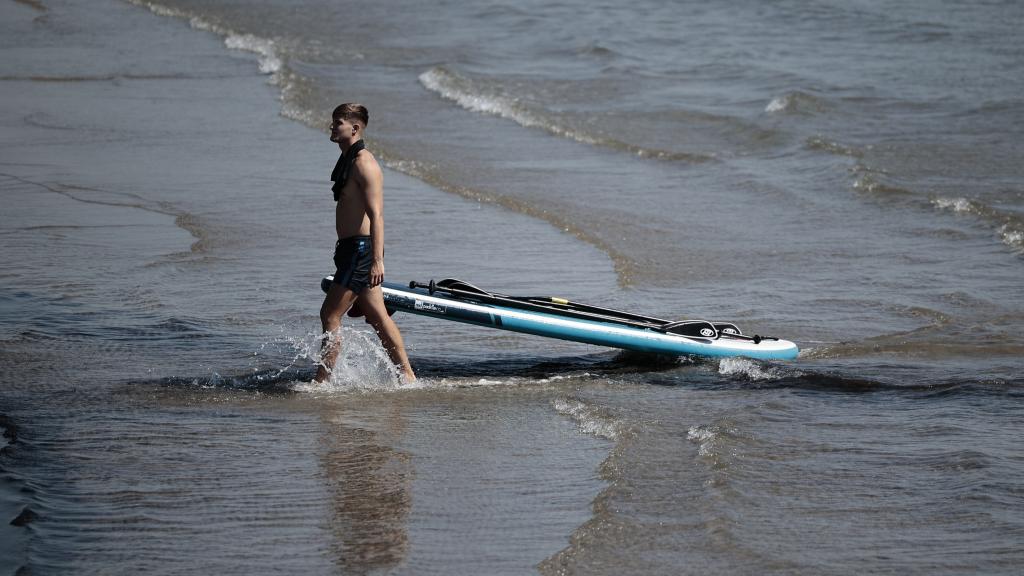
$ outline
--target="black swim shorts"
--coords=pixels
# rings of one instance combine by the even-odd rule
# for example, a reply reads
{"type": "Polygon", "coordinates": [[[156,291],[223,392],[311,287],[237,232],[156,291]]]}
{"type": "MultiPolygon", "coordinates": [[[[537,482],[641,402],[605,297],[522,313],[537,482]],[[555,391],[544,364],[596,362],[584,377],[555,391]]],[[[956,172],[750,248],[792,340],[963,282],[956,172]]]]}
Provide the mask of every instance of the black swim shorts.
{"type": "Polygon", "coordinates": [[[337,241],[334,256],[334,262],[337,268],[333,282],[341,285],[358,294],[369,285],[369,275],[373,260],[372,242],[369,236],[352,236],[337,241]]]}

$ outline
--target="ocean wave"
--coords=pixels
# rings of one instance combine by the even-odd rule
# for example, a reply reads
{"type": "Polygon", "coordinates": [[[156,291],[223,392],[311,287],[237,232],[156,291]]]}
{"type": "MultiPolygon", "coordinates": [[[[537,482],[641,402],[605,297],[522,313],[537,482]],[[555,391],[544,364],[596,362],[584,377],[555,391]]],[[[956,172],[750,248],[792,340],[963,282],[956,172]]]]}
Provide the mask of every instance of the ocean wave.
{"type": "Polygon", "coordinates": [[[703,458],[711,460],[720,465],[722,457],[728,455],[730,441],[738,438],[738,431],[726,422],[694,425],[687,430],[687,440],[698,445],[698,455],[703,458]]]}
{"type": "Polygon", "coordinates": [[[251,34],[237,34],[229,33],[225,39],[225,44],[228,48],[252,52],[260,55],[259,62],[259,68],[262,73],[267,74],[273,74],[277,72],[281,69],[281,61],[277,54],[274,41],[269,39],[258,37],[251,34]]]}
{"type": "Polygon", "coordinates": [[[439,65],[420,74],[419,81],[424,88],[470,111],[509,119],[524,127],[542,129],[554,135],[586,144],[605,147],[630,153],[640,157],[694,163],[712,160],[712,156],[693,153],[680,152],[647,147],[611,138],[574,127],[568,117],[528,105],[521,96],[508,94],[502,89],[459,74],[439,65]]]}
{"type": "Polygon", "coordinates": [[[813,95],[800,91],[792,91],[772,99],[765,108],[765,112],[771,114],[780,113],[813,114],[824,112],[828,109],[827,103],[822,99],[813,95]]]}
{"type": "Polygon", "coordinates": [[[623,424],[602,409],[589,405],[575,398],[559,398],[552,401],[552,405],[555,410],[575,421],[580,430],[585,433],[610,440],[616,440],[622,432],[623,424]]]}
{"type": "Polygon", "coordinates": [[[1015,253],[1024,254],[1024,217],[1017,211],[998,208],[981,199],[958,196],[935,195],[903,185],[901,181],[909,178],[894,176],[889,170],[870,165],[865,157],[874,152],[876,147],[870,145],[858,148],[840,143],[818,134],[805,140],[805,148],[858,159],[849,171],[855,176],[852,187],[858,192],[888,200],[901,202],[910,207],[922,208],[929,207],[940,212],[951,212],[958,215],[974,217],[991,228],[1002,243],[1011,248],[1015,253]]]}
{"type": "Polygon", "coordinates": [[[826,152],[831,154],[855,158],[859,158],[863,156],[863,151],[855,147],[843,144],[820,135],[816,135],[808,138],[805,142],[805,147],[811,150],[816,150],[826,152]]]}
{"type": "Polygon", "coordinates": [[[934,206],[941,210],[949,210],[960,213],[978,213],[975,203],[968,199],[964,198],[936,198],[931,201],[934,206]]]}
{"type": "Polygon", "coordinates": [[[938,210],[973,216],[990,225],[994,230],[1002,243],[1010,247],[1017,253],[1024,253],[1024,218],[1018,213],[999,209],[980,200],[961,197],[934,197],[930,202],[933,207],[938,210]]]}
{"type": "Polygon", "coordinates": [[[224,37],[225,46],[230,49],[241,50],[254,53],[259,56],[258,61],[260,71],[265,74],[273,76],[282,69],[282,61],[277,52],[273,39],[263,38],[250,34],[243,34],[221,25],[209,21],[189,12],[145,0],[125,0],[130,3],[148,9],[155,14],[162,16],[183,19],[187,20],[192,28],[213,33],[224,37]]]}
{"type": "Polygon", "coordinates": [[[857,175],[853,184],[853,189],[860,192],[878,196],[892,197],[907,196],[914,196],[913,191],[891,183],[886,180],[885,173],[871,168],[864,164],[859,163],[851,169],[851,172],[857,175]]]}
{"type": "Polygon", "coordinates": [[[1024,252],[1024,231],[1019,227],[1014,227],[1008,224],[1002,226],[997,230],[1003,242],[1014,249],[1019,252],[1024,252]]]}

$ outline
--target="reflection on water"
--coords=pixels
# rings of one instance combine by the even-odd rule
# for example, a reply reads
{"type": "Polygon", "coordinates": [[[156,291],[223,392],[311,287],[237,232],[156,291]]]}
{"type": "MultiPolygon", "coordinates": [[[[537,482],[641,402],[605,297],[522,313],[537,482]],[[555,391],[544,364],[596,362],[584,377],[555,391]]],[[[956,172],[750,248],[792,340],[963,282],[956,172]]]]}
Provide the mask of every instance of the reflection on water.
{"type": "MultiPolygon", "coordinates": [[[[346,424],[325,414],[325,433],[322,439],[324,447],[322,463],[331,506],[330,529],[335,538],[331,551],[334,560],[343,573],[360,573],[397,566],[405,559],[409,549],[408,520],[412,502],[410,487],[413,472],[410,455],[395,449],[382,440],[379,433],[346,424]]],[[[400,433],[404,426],[404,418],[396,406],[383,421],[389,432],[400,433]]]]}

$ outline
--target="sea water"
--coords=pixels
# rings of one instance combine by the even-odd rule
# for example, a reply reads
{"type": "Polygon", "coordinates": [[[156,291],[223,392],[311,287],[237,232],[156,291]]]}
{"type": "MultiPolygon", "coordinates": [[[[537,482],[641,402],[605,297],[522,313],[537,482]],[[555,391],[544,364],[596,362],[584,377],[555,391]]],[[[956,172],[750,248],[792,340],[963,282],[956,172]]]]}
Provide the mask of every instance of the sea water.
{"type": "Polygon", "coordinates": [[[226,573],[650,574],[1015,573],[1024,561],[1022,368],[1024,316],[1024,51],[1017,39],[1024,10],[1015,2],[583,2],[377,3],[22,0],[1,5],[0,211],[0,423],[3,427],[0,562],[7,573],[177,573],[202,569],[226,573]],[[386,274],[394,282],[455,277],[504,293],[560,296],[662,317],[736,321],[745,331],[794,339],[804,351],[796,362],[764,363],[744,359],[656,361],[594,347],[398,315],[418,381],[403,383],[364,324],[346,318],[340,367],[328,385],[311,385],[319,349],[319,278],[332,271],[333,234],[329,174],[338,153],[325,134],[331,108],[353,99],[370,107],[367,145],[385,166],[386,274]]]}

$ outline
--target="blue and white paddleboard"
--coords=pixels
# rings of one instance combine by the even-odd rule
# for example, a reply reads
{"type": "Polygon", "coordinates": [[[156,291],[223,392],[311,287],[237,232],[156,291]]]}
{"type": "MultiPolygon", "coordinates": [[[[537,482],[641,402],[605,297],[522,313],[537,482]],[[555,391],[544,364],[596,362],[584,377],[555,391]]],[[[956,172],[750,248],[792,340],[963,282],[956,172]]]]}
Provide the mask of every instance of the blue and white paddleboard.
{"type": "MultiPolygon", "coordinates": [[[[676,356],[695,355],[718,357],[740,356],[765,360],[787,360],[796,358],[799,350],[793,342],[781,339],[744,336],[734,325],[696,321],[690,322],[671,322],[573,303],[553,298],[541,303],[538,299],[516,298],[482,291],[476,292],[444,288],[444,282],[454,282],[451,286],[476,288],[458,281],[443,281],[438,284],[407,286],[391,283],[382,284],[385,304],[390,311],[399,311],[504,330],[641,352],[676,356]],[[675,328],[689,333],[685,334],[672,333],[675,328]],[[649,326],[651,320],[664,324],[649,326]]],[[[321,284],[326,293],[332,277],[326,277],[321,284]]]]}

